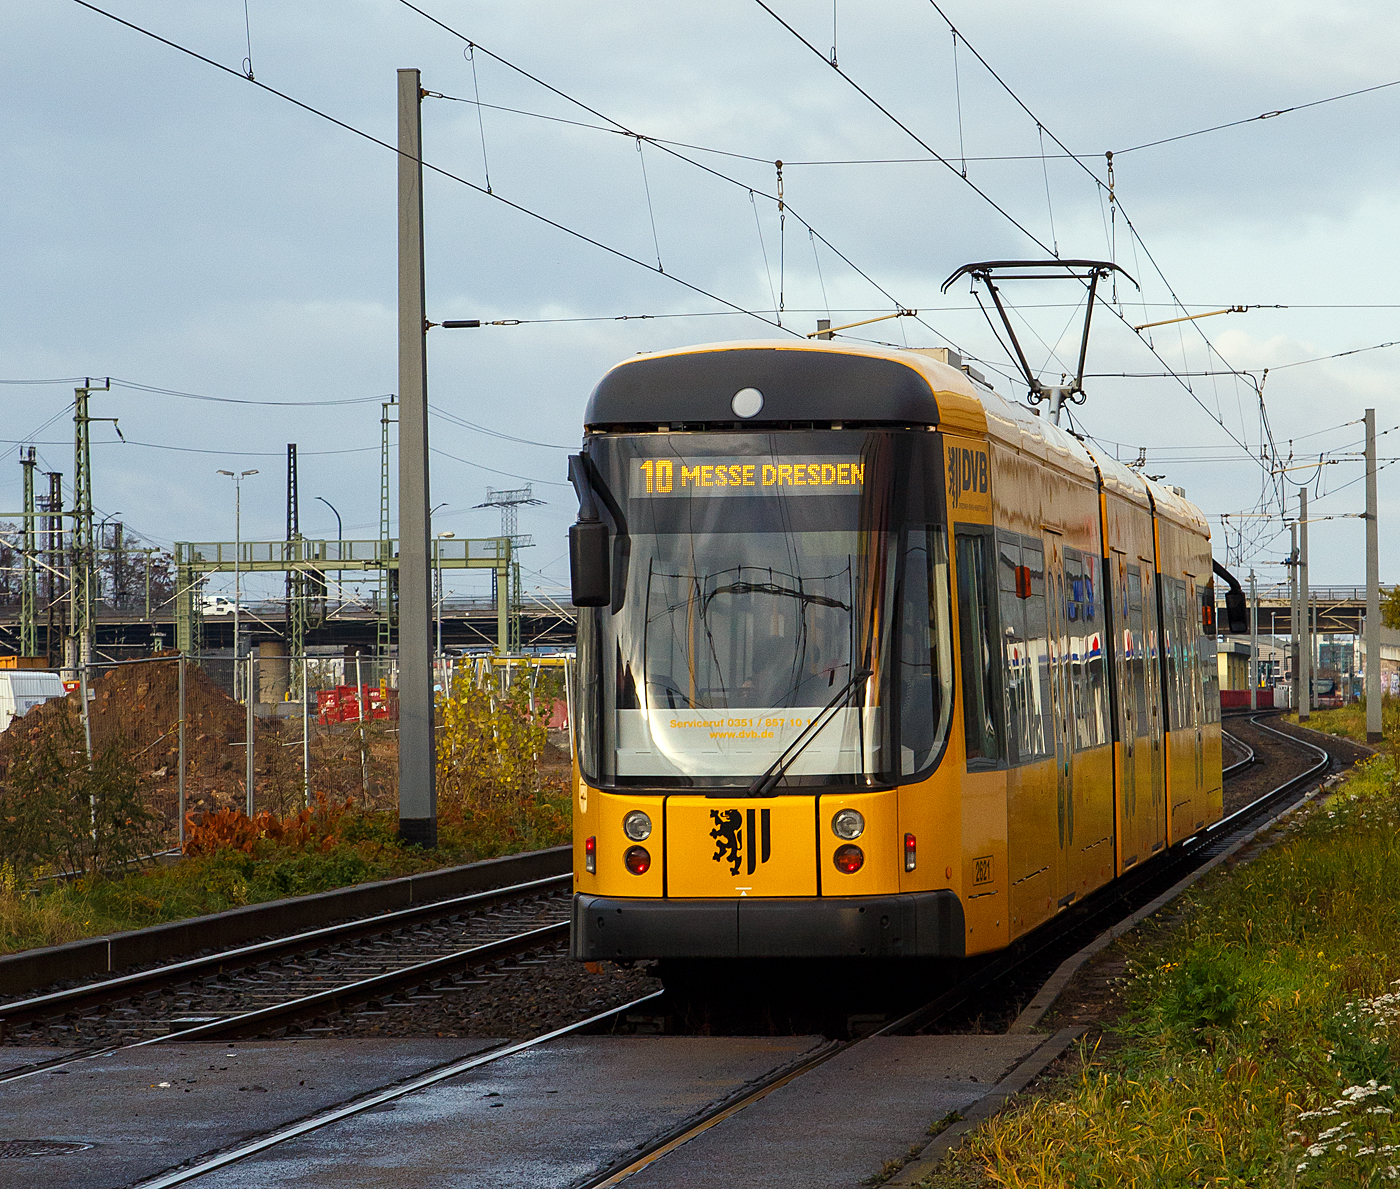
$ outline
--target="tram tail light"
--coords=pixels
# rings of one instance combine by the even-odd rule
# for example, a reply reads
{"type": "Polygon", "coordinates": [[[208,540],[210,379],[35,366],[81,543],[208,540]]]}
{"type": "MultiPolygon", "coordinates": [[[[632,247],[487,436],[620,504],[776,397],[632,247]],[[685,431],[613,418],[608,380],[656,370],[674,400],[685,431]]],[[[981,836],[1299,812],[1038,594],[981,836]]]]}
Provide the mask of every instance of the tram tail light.
{"type": "Polygon", "coordinates": [[[628,849],[624,857],[625,866],[629,872],[635,875],[643,875],[648,871],[651,864],[651,856],[645,848],[640,846],[633,846],[628,849]]]}
{"type": "Polygon", "coordinates": [[[853,874],[860,869],[864,861],[864,856],[861,848],[853,844],[847,844],[838,847],[833,856],[834,864],[839,872],[846,874],[853,874]]]}
{"type": "Polygon", "coordinates": [[[596,836],[589,836],[584,842],[585,871],[589,874],[596,874],[597,865],[596,844],[596,836]]]}
{"type": "Polygon", "coordinates": [[[904,870],[907,872],[915,870],[917,865],[916,842],[916,835],[907,832],[904,836],[904,870]]]}

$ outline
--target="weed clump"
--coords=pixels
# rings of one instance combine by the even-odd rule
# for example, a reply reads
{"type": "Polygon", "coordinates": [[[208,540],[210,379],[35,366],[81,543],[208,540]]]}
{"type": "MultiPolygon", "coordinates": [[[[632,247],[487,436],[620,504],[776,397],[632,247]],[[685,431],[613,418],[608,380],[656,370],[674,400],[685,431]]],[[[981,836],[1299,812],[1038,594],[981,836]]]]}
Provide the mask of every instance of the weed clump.
{"type": "Polygon", "coordinates": [[[546,775],[543,762],[552,747],[548,740],[548,722],[559,691],[551,676],[536,668],[530,678],[501,683],[492,673],[459,673],[439,707],[441,726],[438,751],[440,837],[456,845],[470,847],[484,857],[567,842],[570,828],[570,791],[562,774],[546,775]]]}

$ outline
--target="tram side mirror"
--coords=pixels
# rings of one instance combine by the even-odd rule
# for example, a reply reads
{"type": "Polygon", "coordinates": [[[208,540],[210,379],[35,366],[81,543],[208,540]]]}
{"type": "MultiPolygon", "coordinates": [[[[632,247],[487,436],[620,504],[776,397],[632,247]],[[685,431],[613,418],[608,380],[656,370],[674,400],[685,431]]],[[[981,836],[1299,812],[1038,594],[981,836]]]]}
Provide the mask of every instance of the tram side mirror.
{"type": "Polygon", "coordinates": [[[591,521],[581,520],[570,527],[569,536],[571,583],[571,602],[577,607],[593,607],[609,605],[611,601],[609,558],[610,549],[608,527],[597,519],[591,521]]]}
{"type": "Polygon", "coordinates": [[[569,478],[579,499],[579,520],[569,528],[569,543],[571,582],[571,600],[574,606],[585,607],[605,606],[611,603],[609,530],[597,514],[596,503],[585,460],[581,454],[569,457],[569,478]]]}
{"type": "Polygon", "coordinates": [[[1247,596],[1238,580],[1223,566],[1217,561],[1212,562],[1212,573],[1228,584],[1225,597],[1226,619],[1225,631],[1232,634],[1246,634],[1250,632],[1250,616],[1247,596]]]}
{"type": "Polygon", "coordinates": [[[1228,631],[1233,634],[1248,634],[1250,630],[1249,608],[1246,593],[1241,589],[1236,588],[1226,591],[1226,609],[1228,625],[1228,631]]]}

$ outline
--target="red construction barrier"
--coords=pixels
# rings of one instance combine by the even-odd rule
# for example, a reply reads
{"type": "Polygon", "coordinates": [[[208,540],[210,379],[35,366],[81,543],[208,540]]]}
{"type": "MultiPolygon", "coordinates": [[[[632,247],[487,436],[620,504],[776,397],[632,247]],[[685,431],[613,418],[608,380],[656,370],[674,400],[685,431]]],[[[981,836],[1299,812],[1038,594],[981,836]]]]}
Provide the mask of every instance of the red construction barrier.
{"type": "Polygon", "coordinates": [[[317,692],[318,721],[322,724],[357,722],[361,720],[361,706],[364,706],[364,719],[389,719],[395,716],[395,691],[390,691],[387,699],[378,686],[364,685],[358,692],[355,686],[341,686],[317,692]]]}
{"type": "MultiPolygon", "coordinates": [[[[1250,709],[1250,692],[1247,688],[1243,690],[1220,690],[1221,709],[1250,709]]],[[[1274,709],[1274,692],[1272,688],[1257,690],[1256,708],[1261,709],[1274,709]]]]}

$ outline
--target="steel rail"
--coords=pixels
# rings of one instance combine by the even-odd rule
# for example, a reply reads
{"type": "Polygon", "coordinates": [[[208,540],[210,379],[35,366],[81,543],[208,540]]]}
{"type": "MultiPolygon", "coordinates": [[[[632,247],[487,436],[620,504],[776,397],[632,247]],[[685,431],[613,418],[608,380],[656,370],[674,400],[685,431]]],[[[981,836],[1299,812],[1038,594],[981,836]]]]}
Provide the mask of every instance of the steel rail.
{"type": "Polygon", "coordinates": [[[1236,747],[1246,753],[1245,758],[1222,769],[1222,779],[1228,779],[1238,774],[1245,768],[1256,762],[1256,754],[1254,749],[1232,734],[1222,729],[1222,736],[1230,741],[1236,747]]]}
{"type": "Polygon", "coordinates": [[[639,1156],[630,1154],[624,1158],[628,1162],[620,1167],[615,1163],[581,1184],[577,1189],[609,1189],[755,1102],[848,1050],[862,1038],[831,1042],[816,1054],[795,1066],[779,1070],[762,1079],[757,1087],[738,1098],[717,1104],[698,1121],[684,1123],[647,1142],[639,1156]]]}
{"type": "Polygon", "coordinates": [[[1324,748],[1268,726],[1259,721],[1265,714],[1253,714],[1249,720],[1252,726],[1321,756],[1320,760],[1310,768],[1273,789],[1242,808],[1203,829],[1195,838],[1208,837],[1212,843],[1234,823],[1242,823],[1266,809],[1295,789],[1323,772],[1331,766],[1333,757],[1324,748]]]}
{"type": "Polygon", "coordinates": [[[1256,723],[1262,729],[1324,755],[1322,760],[1234,813],[1143,862],[1070,907],[990,959],[942,995],[878,1033],[921,1029],[967,1001],[974,993],[1025,964],[1087,924],[1110,913],[1154,881],[1171,881],[1173,872],[1207,849],[1221,843],[1222,828],[1234,824],[1237,830],[1248,818],[1258,816],[1296,787],[1313,778],[1330,765],[1331,757],[1313,745],[1256,723]]]}
{"type": "Polygon", "coordinates": [[[137,1183],[132,1189],[170,1189],[258,1154],[310,1132],[450,1079],[477,1068],[619,1017],[660,997],[664,993],[658,991],[618,1007],[537,1037],[455,1062],[411,1079],[403,1084],[375,1091],[348,1104],[319,1113],[229,1150],[137,1183]]]}
{"type": "MultiPolygon", "coordinates": [[[[514,1054],[602,1023],[660,998],[665,992],[656,992],[625,1005],[533,1039],[451,1064],[397,1086],[377,1091],[348,1104],[312,1116],[230,1150],[138,1183],[133,1189],[170,1189],[268,1150],[287,1141],[514,1054]]],[[[687,1123],[654,1139],[640,1155],[630,1155],[625,1166],[612,1165],[584,1183],[581,1189],[609,1189],[718,1123],[857,1044],[864,1037],[831,1044],[795,1067],[779,1070],[738,1099],[719,1104],[699,1122],[687,1123]]],[[[923,1027],[960,1005],[977,990],[1034,956],[1058,938],[1048,937],[1032,950],[1003,953],[927,1004],[880,1028],[872,1035],[890,1035],[923,1027]]],[[[1167,851],[1179,861],[1203,848],[1205,838],[1214,843],[1221,826],[1239,822],[1330,766],[1332,757],[1323,749],[1255,722],[1256,726],[1322,755],[1318,763],[1186,842],[1198,844],[1189,851],[1167,851]]],[[[477,954],[504,943],[493,943],[421,965],[428,968],[477,954]]],[[[336,995],[352,989],[346,986],[306,998],[331,1003],[336,995]]],[[[522,936],[557,935],[568,928],[557,924],[522,936]]],[[[361,989],[384,978],[410,974],[408,969],[354,984],[361,989]]],[[[244,1022],[280,1010],[275,1007],[234,1018],[244,1022]]],[[[1139,870],[1157,869],[1161,864],[1148,861],[1139,870]]],[[[182,1039],[193,1039],[195,1030],[177,1034],[182,1039]]],[[[410,982],[424,982],[421,972],[410,982]]],[[[1070,931],[1066,928],[1056,931],[1058,937],[1070,931]]],[[[1069,926],[1068,914],[1060,920],[1069,926]]]]}
{"type": "Polygon", "coordinates": [[[537,928],[515,936],[486,943],[287,1001],[150,1039],[146,1044],[176,1039],[181,1042],[255,1035],[297,1020],[331,1014],[382,995],[440,981],[454,974],[504,958],[555,945],[567,939],[570,926],[567,921],[537,928]]]}
{"type": "Polygon", "coordinates": [[[572,884],[571,873],[420,905],[240,947],[42,995],[0,1004],[0,1036],[7,1025],[24,1023],[102,1003],[114,1002],[142,995],[165,986],[187,982],[221,972],[362,937],[391,932],[415,923],[474,912],[536,895],[562,891],[572,884]]]}

